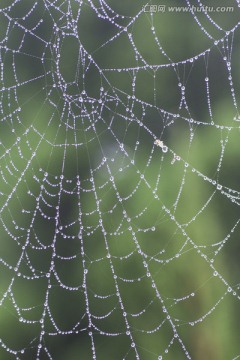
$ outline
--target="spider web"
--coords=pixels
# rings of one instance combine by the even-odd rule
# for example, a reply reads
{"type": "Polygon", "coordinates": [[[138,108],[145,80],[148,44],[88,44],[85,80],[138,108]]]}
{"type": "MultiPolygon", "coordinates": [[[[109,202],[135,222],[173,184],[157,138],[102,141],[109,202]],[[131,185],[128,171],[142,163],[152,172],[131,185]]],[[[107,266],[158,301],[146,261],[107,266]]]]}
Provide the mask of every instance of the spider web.
{"type": "MultiPolygon", "coordinates": [[[[1,359],[229,359],[238,358],[240,352],[237,334],[239,310],[239,262],[237,257],[239,225],[239,114],[238,110],[239,84],[238,58],[239,52],[239,11],[237,2],[228,3],[235,8],[233,13],[199,12],[149,12],[145,2],[114,2],[83,0],[30,0],[3,0],[0,5],[1,120],[0,209],[1,231],[0,333],[1,359]]],[[[183,6],[204,6],[200,1],[187,2],[183,6]]],[[[168,6],[180,5],[169,1],[168,6]]],[[[157,1],[151,5],[163,5],[157,1]]]]}

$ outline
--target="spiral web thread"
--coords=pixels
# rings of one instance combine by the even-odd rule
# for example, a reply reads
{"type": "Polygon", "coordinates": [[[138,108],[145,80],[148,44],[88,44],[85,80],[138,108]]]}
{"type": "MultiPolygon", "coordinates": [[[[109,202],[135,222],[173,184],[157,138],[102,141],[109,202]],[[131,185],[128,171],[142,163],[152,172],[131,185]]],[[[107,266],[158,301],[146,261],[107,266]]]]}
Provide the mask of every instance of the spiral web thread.
{"type": "MultiPolygon", "coordinates": [[[[121,15],[105,1],[75,0],[35,1],[15,0],[0,3],[1,33],[0,45],[1,79],[1,135],[0,204],[1,234],[1,310],[2,324],[0,332],[1,359],[75,359],[69,349],[74,348],[81,359],[197,359],[194,336],[199,337],[200,326],[206,326],[221,313],[223,304],[231,304],[237,310],[240,298],[237,275],[225,263],[225,249],[237,249],[240,196],[237,182],[231,183],[231,160],[236,154],[230,145],[238,142],[239,122],[238,102],[239,90],[236,66],[237,39],[239,39],[238,4],[234,2],[235,10],[227,30],[209,12],[187,14],[206,40],[206,49],[176,62],[163,46],[159,25],[165,14],[146,13],[143,3],[137,5],[133,15],[121,15]],[[214,107],[215,93],[219,76],[227,100],[228,114],[221,117],[214,107]],[[211,227],[218,227],[220,206],[233,215],[227,225],[212,235],[211,227]],[[145,30],[156,52],[151,60],[139,45],[139,36],[144,38],[145,30]],[[191,97],[194,81],[199,92],[198,99],[205,111],[205,117],[195,112],[191,97]],[[92,45],[86,22],[94,26],[93,37],[100,37],[98,45],[92,45]],[[209,303],[201,304],[202,293],[211,293],[209,303]],[[118,54],[125,54],[123,67],[117,60],[118,54]],[[140,36],[136,29],[141,20],[144,25],[140,36]],[[96,24],[101,24],[102,38],[98,33],[96,24]],[[117,54],[114,44],[122,41],[117,54]],[[216,76],[215,62],[221,70],[216,76]],[[175,96],[177,100],[173,105],[169,99],[175,96]],[[216,220],[207,220],[213,212],[216,220]],[[209,132],[213,140],[206,139],[209,132]],[[162,85],[165,95],[160,95],[162,85]]],[[[238,353],[230,353],[227,358],[237,357],[238,353]]],[[[194,5],[203,6],[198,0],[194,5]]]]}

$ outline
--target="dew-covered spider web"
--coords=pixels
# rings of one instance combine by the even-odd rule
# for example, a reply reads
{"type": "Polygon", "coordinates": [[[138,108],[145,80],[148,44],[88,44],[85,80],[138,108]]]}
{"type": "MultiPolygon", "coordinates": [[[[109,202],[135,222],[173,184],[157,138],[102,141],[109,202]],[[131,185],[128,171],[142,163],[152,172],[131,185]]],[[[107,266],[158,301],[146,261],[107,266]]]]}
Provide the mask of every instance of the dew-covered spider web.
{"type": "Polygon", "coordinates": [[[240,282],[239,247],[240,221],[240,122],[239,105],[240,83],[239,61],[240,57],[240,11],[238,1],[175,1],[158,2],[98,0],[1,0],[0,5],[0,228],[0,360],[84,359],[124,360],[197,359],[226,360],[239,358],[240,282]],[[182,6],[189,10],[170,10],[171,6],[182,6]],[[211,11],[203,6],[214,5],[211,11]]]}

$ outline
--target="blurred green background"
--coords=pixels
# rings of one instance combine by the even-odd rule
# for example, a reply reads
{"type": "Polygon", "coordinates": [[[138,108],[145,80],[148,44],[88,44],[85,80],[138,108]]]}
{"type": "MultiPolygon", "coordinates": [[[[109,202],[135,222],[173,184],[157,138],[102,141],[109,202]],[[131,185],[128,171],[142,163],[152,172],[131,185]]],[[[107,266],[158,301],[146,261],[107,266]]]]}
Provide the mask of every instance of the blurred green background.
{"type": "MultiPolygon", "coordinates": [[[[239,11],[234,0],[226,5],[235,7],[232,13],[210,13],[211,22],[204,13],[197,13],[201,28],[191,13],[161,12],[151,13],[142,11],[144,1],[121,2],[59,1],[52,2],[23,0],[15,3],[5,0],[0,3],[1,104],[0,143],[1,166],[0,197],[1,211],[0,256],[1,262],[0,359],[70,359],[93,359],[95,350],[97,359],[136,359],[138,354],[140,359],[186,359],[188,353],[191,359],[235,359],[239,354],[239,218],[239,139],[238,112],[234,102],[232,88],[238,104],[240,88],[239,75],[239,11]],[[166,153],[153,144],[157,137],[169,148],[166,153]],[[212,117],[209,111],[207,83],[209,89],[212,117]],[[180,336],[174,339],[172,323],[180,336]],[[187,108],[182,95],[184,85],[187,108]]],[[[186,6],[186,2],[156,1],[151,5],[186,6]]],[[[225,2],[208,1],[205,5],[226,6],[225,2]]]]}

